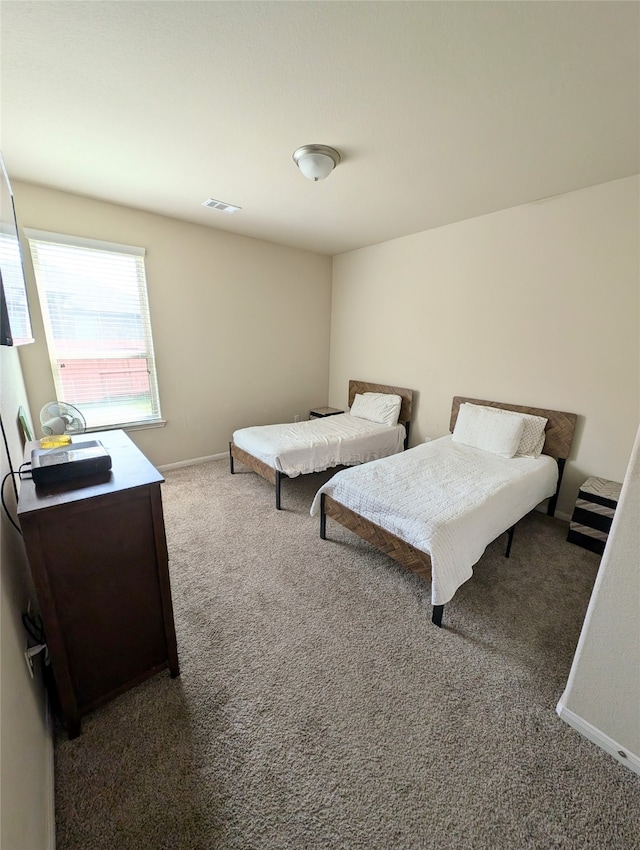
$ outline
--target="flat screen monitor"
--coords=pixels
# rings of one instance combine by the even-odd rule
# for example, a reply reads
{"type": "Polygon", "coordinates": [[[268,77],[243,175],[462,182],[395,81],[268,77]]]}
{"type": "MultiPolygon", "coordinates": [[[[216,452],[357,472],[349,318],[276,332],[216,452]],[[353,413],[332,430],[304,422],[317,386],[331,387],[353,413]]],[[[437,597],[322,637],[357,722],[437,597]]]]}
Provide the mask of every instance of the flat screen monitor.
{"type": "Polygon", "coordinates": [[[13,196],[9,179],[2,157],[0,156],[0,309],[0,345],[15,346],[34,342],[31,319],[28,301],[23,259],[13,196]]]}

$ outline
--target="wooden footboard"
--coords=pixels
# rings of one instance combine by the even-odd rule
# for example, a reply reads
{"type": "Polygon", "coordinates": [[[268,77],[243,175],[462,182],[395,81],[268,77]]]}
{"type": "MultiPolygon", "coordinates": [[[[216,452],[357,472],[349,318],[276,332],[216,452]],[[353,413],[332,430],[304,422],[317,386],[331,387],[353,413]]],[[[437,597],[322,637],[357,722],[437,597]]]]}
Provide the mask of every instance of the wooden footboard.
{"type": "Polygon", "coordinates": [[[325,539],[326,526],[324,520],[327,515],[365,540],[390,557],[417,574],[427,582],[431,583],[431,561],[429,555],[419,550],[334,500],[324,492],[321,497],[321,537],[325,539]]]}
{"type": "MultiPolygon", "coordinates": [[[[330,517],[405,567],[417,574],[427,583],[431,583],[431,560],[428,554],[419,550],[365,518],[359,515],[333,499],[324,492],[321,497],[320,537],[326,540],[326,516],[330,517]]],[[[432,621],[436,626],[441,626],[444,605],[433,605],[432,621]]]]}
{"type": "Polygon", "coordinates": [[[237,446],[231,441],[229,447],[231,458],[237,460],[247,467],[261,476],[271,483],[275,485],[276,481],[276,470],[257,458],[251,455],[237,446]]]}
{"type": "Polygon", "coordinates": [[[281,478],[287,476],[237,446],[232,441],[229,443],[230,463],[230,470],[233,475],[234,471],[234,460],[238,461],[271,483],[275,485],[276,509],[281,510],[281,478]]]}

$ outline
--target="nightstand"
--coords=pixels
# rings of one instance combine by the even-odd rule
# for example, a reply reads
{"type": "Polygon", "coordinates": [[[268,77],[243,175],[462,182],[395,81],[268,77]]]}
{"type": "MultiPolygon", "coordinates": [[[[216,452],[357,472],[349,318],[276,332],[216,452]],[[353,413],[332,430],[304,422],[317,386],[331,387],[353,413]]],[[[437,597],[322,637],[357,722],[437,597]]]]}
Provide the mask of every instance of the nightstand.
{"type": "Polygon", "coordinates": [[[322,418],[330,416],[344,413],[344,410],[338,409],[331,407],[316,407],[318,408],[311,409],[309,413],[309,418],[322,418]]]}
{"type": "Polygon", "coordinates": [[[592,477],[584,482],[580,488],[570,524],[567,540],[601,555],[603,553],[619,498],[622,485],[602,478],[592,477]]]}

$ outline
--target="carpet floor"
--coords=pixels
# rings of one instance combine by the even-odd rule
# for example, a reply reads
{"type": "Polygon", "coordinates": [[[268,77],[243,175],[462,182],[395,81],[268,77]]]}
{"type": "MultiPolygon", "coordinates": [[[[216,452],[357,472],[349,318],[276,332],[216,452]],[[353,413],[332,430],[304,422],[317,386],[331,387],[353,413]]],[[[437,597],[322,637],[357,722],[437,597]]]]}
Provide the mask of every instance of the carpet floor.
{"type": "Polygon", "coordinates": [[[506,535],[489,546],[470,579],[445,608],[442,630],[432,626],[429,586],[329,519],[326,542],[319,539],[319,518],[308,516],[312,496],[330,472],[282,482],[282,512],[275,511],[272,485],[238,465],[235,476],[223,460],[169,471],[162,489],[181,675],[160,674],[84,718],[81,737],[70,741],[59,731],[55,747],[57,850],[419,850],[429,848],[464,850],[584,850],[640,847],[640,779],[559,719],[554,708],[564,689],[599,562],[598,556],[566,542],[567,524],[534,511],[517,526],[510,559],[504,559],[506,535]]]}

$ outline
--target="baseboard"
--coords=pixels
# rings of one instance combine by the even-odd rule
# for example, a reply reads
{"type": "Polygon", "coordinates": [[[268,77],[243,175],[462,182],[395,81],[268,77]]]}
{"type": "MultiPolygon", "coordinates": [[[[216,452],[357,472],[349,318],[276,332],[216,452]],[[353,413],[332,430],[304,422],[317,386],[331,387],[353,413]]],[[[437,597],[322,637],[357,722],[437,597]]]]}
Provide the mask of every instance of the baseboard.
{"type": "Polygon", "coordinates": [[[557,705],[556,710],[561,719],[577,731],[611,755],[621,764],[640,776],[640,757],[626,751],[626,749],[594,726],[565,707],[560,700],[557,705]]]}
{"type": "Polygon", "coordinates": [[[163,471],[196,465],[216,460],[228,458],[228,452],[224,452],[216,454],[187,460],[178,462],[161,465],[156,468],[160,471],[163,471]]]}
{"type": "MultiPolygon", "coordinates": [[[[571,516],[568,514],[558,510],[555,511],[554,518],[562,520],[567,522],[567,523],[571,521],[571,516]]],[[[546,515],[547,509],[547,502],[545,501],[540,505],[536,506],[535,510],[546,515]]]]}

